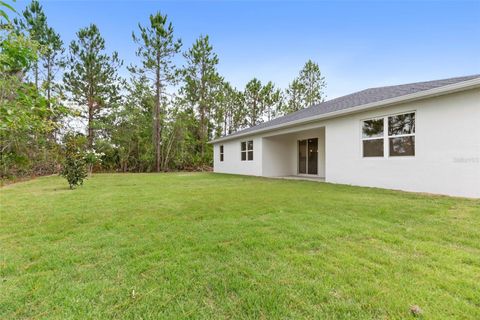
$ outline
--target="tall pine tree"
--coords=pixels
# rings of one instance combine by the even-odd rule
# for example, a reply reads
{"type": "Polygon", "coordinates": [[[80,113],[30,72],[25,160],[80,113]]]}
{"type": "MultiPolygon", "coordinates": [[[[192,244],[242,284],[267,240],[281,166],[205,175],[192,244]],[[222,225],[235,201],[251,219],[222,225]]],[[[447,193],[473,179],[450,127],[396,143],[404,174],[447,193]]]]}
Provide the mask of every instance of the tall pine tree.
{"type": "Polygon", "coordinates": [[[215,138],[216,138],[230,134],[242,128],[245,124],[245,105],[243,92],[239,91],[233,87],[227,81],[222,81],[216,100],[215,114],[214,117],[216,123],[215,132],[215,138]]]}
{"type": "Polygon", "coordinates": [[[275,86],[272,82],[268,82],[266,85],[262,85],[261,81],[255,78],[250,81],[247,84],[244,91],[244,101],[245,113],[248,127],[254,126],[267,120],[270,120],[276,116],[276,110],[280,110],[283,102],[283,98],[280,90],[275,88],[275,86]]]}
{"type": "Polygon", "coordinates": [[[141,60],[141,66],[128,68],[131,72],[139,74],[148,74],[148,78],[151,79],[155,98],[153,117],[153,141],[155,149],[155,171],[159,172],[162,168],[162,131],[165,114],[164,105],[167,84],[174,83],[176,79],[172,59],[180,50],[181,46],[181,41],[174,38],[174,29],[172,23],[167,21],[167,16],[159,13],[150,15],[149,19],[150,23],[146,26],[139,25],[139,34],[132,33],[133,40],[138,46],[136,54],[141,60]]]}
{"type": "Polygon", "coordinates": [[[284,105],[284,109],[282,111],[283,114],[286,114],[297,111],[301,109],[305,108],[305,104],[304,100],[305,96],[305,88],[303,83],[297,78],[292,81],[289,86],[286,90],[287,99],[288,99],[287,103],[284,105]]]}
{"type": "Polygon", "coordinates": [[[37,0],[33,0],[25,9],[22,13],[21,18],[13,19],[18,32],[26,32],[30,38],[35,41],[40,45],[39,56],[32,67],[33,71],[35,87],[46,96],[49,107],[52,107],[52,91],[54,86],[55,76],[58,71],[63,67],[63,55],[64,51],[63,44],[59,34],[52,28],[48,25],[46,16],[41,5],[37,0]]]}
{"type": "Polygon", "coordinates": [[[282,114],[285,114],[303,109],[322,102],[325,100],[325,95],[324,91],[326,86],[325,78],[322,75],[318,64],[309,59],[305,64],[300,72],[298,77],[293,80],[286,91],[287,98],[287,102],[284,106],[282,114]]]}
{"type": "Polygon", "coordinates": [[[216,98],[221,88],[220,85],[222,80],[217,71],[217,66],[219,61],[218,57],[213,51],[213,49],[209,42],[209,36],[200,36],[193,45],[184,55],[187,63],[183,70],[185,84],[181,91],[190,105],[197,110],[199,117],[199,128],[198,132],[200,153],[201,158],[203,162],[207,162],[206,155],[207,144],[209,137],[209,128],[210,126],[209,119],[215,115],[216,98]]]}
{"type": "Polygon", "coordinates": [[[51,104],[52,96],[52,92],[54,88],[55,74],[64,66],[63,53],[64,53],[63,42],[61,39],[59,34],[55,32],[53,28],[48,27],[44,35],[44,51],[41,57],[43,63],[43,67],[45,71],[45,79],[43,87],[44,87],[48,103],[51,104]]]}
{"type": "MultiPolygon", "coordinates": [[[[48,28],[47,23],[47,18],[43,10],[43,8],[37,0],[33,0],[25,9],[22,13],[22,19],[15,18],[14,22],[19,32],[26,31],[31,39],[35,41],[41,46],[45,46],[45,36],[48,28]]],[[[32,68],[33,70],[34,83],[37,90],[39,89],[40,62],[38,58],[33,64],[32,68]]]]}
{"type": "Polygon", "coordinates": [[[100,120],[103,111],[114,106],[119,101],[119,92],[122,84],[122,80],[118,75],[118,70],[123,62],[118,58],[118,54],[114,52],[110,55],[105,52],[105,41],[96,25],[92,24],[90,26],[80,29],[77,33],[77,39],[72,41],[69,48],[70,54],[67,65],[67,69],[64,75],[64,83],[65,87],[71,94],[71,99],[80,106],[85,106],[87,110],[86,115],[88,122],[88,145],[91,149],[94,143],[95,131],[98,126],[97,121],[100,120]]]}
{"type": "Polygon", "coordinates": [[[304,89],[304,107],[307,107],[323,102],[325,98],[324,90],[326,86],[325,78],[322,75],[320,70],[319,65],[311,60],[308,60],[305,64],[299,75],[299,82],[303,85],[304,89]]]}

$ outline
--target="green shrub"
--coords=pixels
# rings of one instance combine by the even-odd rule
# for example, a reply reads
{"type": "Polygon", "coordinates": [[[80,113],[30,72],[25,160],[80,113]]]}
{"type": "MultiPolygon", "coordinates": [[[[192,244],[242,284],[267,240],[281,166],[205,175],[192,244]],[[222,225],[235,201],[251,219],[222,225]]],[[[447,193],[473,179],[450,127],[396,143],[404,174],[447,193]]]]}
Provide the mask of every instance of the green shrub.
{"type": "Polygon", "coordinates": [[[84,145],[84,137],[82,136],[71,134],[67,134],[65,138],[65,159],[62,171],[61,172],[61,176],[65,177],[69,184],[71,190],[80,185],[83,185],[83,181],[87,176],[87,163],[85,158],[84,145]]]}

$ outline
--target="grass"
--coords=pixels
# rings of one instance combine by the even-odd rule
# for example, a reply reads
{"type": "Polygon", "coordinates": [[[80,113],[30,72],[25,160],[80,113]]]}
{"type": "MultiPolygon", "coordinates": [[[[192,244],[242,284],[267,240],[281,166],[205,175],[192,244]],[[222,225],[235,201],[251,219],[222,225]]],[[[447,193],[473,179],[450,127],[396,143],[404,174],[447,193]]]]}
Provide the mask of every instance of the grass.
{"type": "Polygon", "coordinates": [[[410,306],[419,305],[424,319],[480,319],[480,201],[302,181],[290,181],[203,173],[199,174],[180,173],[176,174],[97,174],[76,191],[68,190],[66,182],[58,177],[47,177],[0,188],[0,319],[44,318],[63,319],[71,318],[162,319],[205,318],[252,319],[306,318],[325,319],[413,319],[410,306]]]}

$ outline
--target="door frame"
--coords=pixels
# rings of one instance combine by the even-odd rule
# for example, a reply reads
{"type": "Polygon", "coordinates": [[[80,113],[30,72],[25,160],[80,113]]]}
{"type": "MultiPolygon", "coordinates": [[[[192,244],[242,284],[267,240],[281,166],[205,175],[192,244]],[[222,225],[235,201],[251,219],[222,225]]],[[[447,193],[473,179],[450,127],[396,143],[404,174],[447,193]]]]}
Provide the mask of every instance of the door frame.
{"type": "Polygon", "coordinates": [[[319,158],[318,160],[319,154],[318,150],[319,146],[319,137],[309,137],[311,138],[297,139],[296,142],[296,151],[297,149],[296,158],[296,171],[298,176],[307,176],[305,177],[311,176],[309,177],[315,176],[319,176],[319,158]],[[317,174],[309,174],[308,171],[308,140],[310,140],[311,139],[317,139],[317,174]],[[299,157],[299,142],[302,141],[306,141],[307,154],[306,155],[306,173],[300,173],[299,170],[299,162],[300,164],[299,157]]]}

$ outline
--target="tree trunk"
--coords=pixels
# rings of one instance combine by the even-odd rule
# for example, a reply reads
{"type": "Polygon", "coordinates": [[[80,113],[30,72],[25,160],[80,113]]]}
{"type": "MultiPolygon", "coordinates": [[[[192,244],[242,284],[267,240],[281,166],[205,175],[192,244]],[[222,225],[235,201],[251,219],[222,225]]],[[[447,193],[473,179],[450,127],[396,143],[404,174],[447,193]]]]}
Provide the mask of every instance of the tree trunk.
{"type": "Polygon", "coordinates": [[[257,115],[256,110],[256,101],[255,99],[253,103],[252,118],[252,123],[251,125],[252,127],[256,125],[256,119],[257,115]]]}
{"type": "Polygon", "coordinates": [[[172,131],[172,134],[168,141],[168,145],[167,146],[165,155],[163,159],[163,165],[161,165],[165,168],[167,168],[171,150],[173,145],[176,133],[176,127],[175,125],[172,131]]]}
{"type": "Polygon", "coordinates": [[[39,78],[39,71],[38,62],[36,62],[34,68],[34,77],[35,87],[38,92],[39,86],[38,87],[39,78]]]}
{"type": "Polygon", "coordinates": [[[203,162],[205,150],[204,146],[205,128],[204,121],[205,123],[205,110],[202,101],[200,101],[200,125],[199,132],[201,148],[201,157],[203,162]]]}
{"type": "Polygon", "coordinates": [[[159,130],[158,134],[159,138],[159,157],[160,167],[160,171],[166,171],[167,168],[163,165],[164,152],[164,148],[163,143],[164,145],[163,132],[163,115],[164,113],[162,104],[160,102],[159,107],[159,130]]]}
{"type": "Polygon", "coordinates": [[[47,62],[47,98],[47,102],[49,109],[51,106],[50,100],[51,98],[51,81],[52,83],[51,74],[52,74],[51,67],[51,59],[52,58],[48,57],[47,62]]]}
{"type": "Polygon", "coordinates": [[[93,146],[94,137],[93,120],[94,120],[93,117],[94,107],[93,100],[89,99],[88,104],[88,146],[90,150],[93,146]]]}
{"type": "Polygon", "coordinates": [[[199,103],[200,119],[200,136],[201,150],[201,154],[202,164],[203,164],[205,152],[205,146],[207,138],[206,139],[207,131],[207,126],[205,122],[206,118],[207,107],[205,104],[205,83],[204,79],[205,67],[203,60],[200,72],[200,99],[199,103]]]}
{"type": "MultiPolygon", "coordinates": [[[[155,155],[155,171],[160,173],[161,165],[161,154],[160,145],[161,141],[160,128],[160,64],[158,64],[156,71],[156,81],[155,85],[156,93],[155,105],[154,116],[154,133],[155,155]]],[[[157,63],[159,58],[157,53],[157,63]]]]}
{"type": "Polygon", "coordinates": [[[224,120],[223,131],[223,135],[226,136],[227,132],[227,123],[228,115],[228,111],[226,111],[224,115],[224,120]]]}

